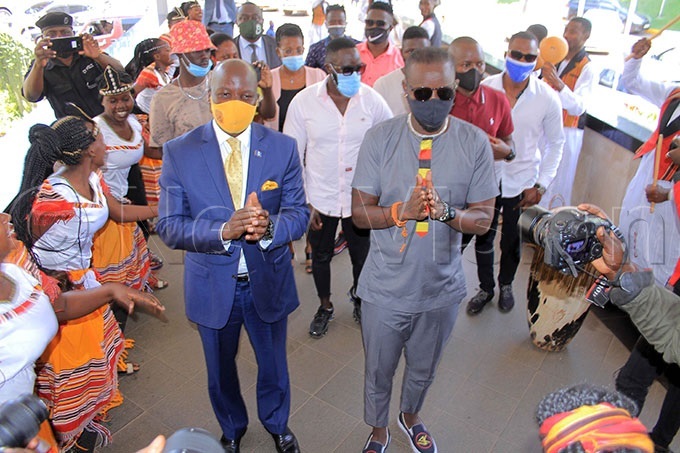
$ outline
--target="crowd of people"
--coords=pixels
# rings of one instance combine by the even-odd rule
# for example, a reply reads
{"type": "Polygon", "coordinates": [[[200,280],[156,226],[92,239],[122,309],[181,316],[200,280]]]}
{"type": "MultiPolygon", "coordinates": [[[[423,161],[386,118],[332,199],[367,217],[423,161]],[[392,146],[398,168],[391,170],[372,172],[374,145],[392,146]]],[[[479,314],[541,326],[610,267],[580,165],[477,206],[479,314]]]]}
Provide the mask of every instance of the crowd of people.
{"type": "MultiPolygon", "coordinates": [[[[168,31],[140,42],[127,66],[102,51],[92,36],[84,34],[82,51],[55,52],[53,40],[74,37],[72,16],[50,12],[35,23],[42,30],[21,90],[28,101],[48,100],[58,120],[31,128],[21,189],[0,220],[0,317],[0,361],[6,382],[0,388],[0,404],[22,393],[36,393],[45,401],[51,414],[40,435],[60,451],[93,451],[98,441],[109,442],[108,410],[123,403],[117,375],[137,372],[139,366],[126,360],[134,341],[123,336],[128,315],[138,308],[164,320],[164,308],[152,292],[169,286],[157,273],[164,263],[148,249],[149,234],[157,234],[169,247],[186,251],[184,291],[187,318],[197,324],[206,360],[210,401],[221,430],[224,451],[238,452],[249,423],[236,368],[240,330],[246,329],[258,363],[257,392],[258,416],[280,452],[300,452],[298,440],[288,425],[291,398],[286,353],[287,316],[298,307],[292,243],[307,234],[305,263],[320,301],[308,331],[316,340],[328,335],[335,308],[331,299],[331,267],[339,225],[351,258],[352,282],[348,295],[361,330],[365,354],[364,419],[371,430],[363,451],[382,453],[390,446],[389,409],[394,373],[403,353],[406,363],[397,423],[415,452],[430,453],[455,449],[438,444],[419,415],[466,294],[461,255],[474,239],[480,291],[467,301],[466,314],[476,317],[494,300],[497,279],[501,313],[514,309],[513,283],[520,261],[519,214],[528,206],[569,206],[583,135],[583,115],[596,78],[584,45],[592,32],[589,20],[573,17],[563,31],[569,49],[563,61],[537,67],[540,39],[533,31],[518,31],[509,38],[503,72],[488,76],[482,47],[475,38],[462,35],[443,48],[436,0],[419,0],[422,22],[399,33],[390,1],[369,1],[364,15],[365,37],[359,41],[346,35],[347,17],[344,6],[313,3],[312,34],[289,22],[265,31],[262,8],[249,1],[236,8],[233,0],[186,1],[167,14],[168,31]],[[494,240],[500,234],[500,270],[494,277],[494,240]]],[[[636,155],[642,161],[624,199],[621,226],[632,252],[627,274],[642,274],[637,268],[652,268],[657,283],[680,295],[678,204],[680,86],[646,81],[639,74],[640,60],[651,46],[645,38],[635,44],[622,83],[661,106],[658,128],[636,155]]],[[[591,403],[608,421],[624,411],[628,421],[638,415],[650,384],[663,371],[671,384],[650,440],[636,423],[635,445],[642,451],[665,451],[680,427],[680,376],[669,336],[644,332],[615,382],[625,404],[591,403]]],[[[554,422],[562,411],[581,421],[579,406],[551,410],[537,416],[547,451],[589,451],[583,439],[599,439],[596,431],[576,438],[554,422]]],[[[596,269],[622,288],[621,264],[610,259],[596,269]]],[[[637,294],[652,283],[651,273],[637,279],[637,294]]],[[[603,215],[590,205],[581,208],[603,215]]]]}

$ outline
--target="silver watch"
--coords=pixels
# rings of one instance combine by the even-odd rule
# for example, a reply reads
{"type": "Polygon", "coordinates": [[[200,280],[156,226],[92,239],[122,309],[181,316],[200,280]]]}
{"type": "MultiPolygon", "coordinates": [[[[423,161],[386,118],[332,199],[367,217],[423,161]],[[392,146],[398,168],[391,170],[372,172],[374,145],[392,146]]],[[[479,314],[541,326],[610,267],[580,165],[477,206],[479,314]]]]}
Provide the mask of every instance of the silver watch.
{"type": "Polygon", "coordinates": [[[443,211],[441,215],[437,220],[441,222],[447,222],[454,219],[456,215],[456,211],[455,208],[450,206],[447,202],[443,202],[444,207],[443,211]]]}

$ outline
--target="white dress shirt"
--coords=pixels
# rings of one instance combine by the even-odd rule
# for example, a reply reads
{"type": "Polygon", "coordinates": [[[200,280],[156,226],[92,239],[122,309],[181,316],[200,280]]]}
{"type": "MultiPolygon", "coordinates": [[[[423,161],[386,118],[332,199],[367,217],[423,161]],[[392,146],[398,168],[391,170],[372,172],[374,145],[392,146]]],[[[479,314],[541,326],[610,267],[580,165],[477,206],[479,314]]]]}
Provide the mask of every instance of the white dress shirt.
{"type": "Polygon", "coordinates": [[[256,47],[257,60],[266,62],[267,61],[263,38],[260,36],[256,42],[252,43],[241,36],[239,40],[238,39],[239,45],[241,58],[247,62],[251,62],[252,49],[251,44],[254,44],[256,47]]]}
{"type": "MultiPolygon", "coordinates": [[[[583,68],[577,80],[573,91],[565,84],[562,90],[557,93],[562,104],[562,108],[567,111],[569,115],[579,116],[586,112],[587,107],[586,102],[590,97],[593,89],[596,84],[596,76],[593,64],[589,61],[583,68]]],[[[557,69],[557,74],[560,75],[570,61],[564,60],[557,69]]]]}
{"type": "MultiPolygon", "coordinates": [[[[235,210],[243,208],[245,204],[247,196],[246,189],[248,177],[248,172],[250,156],[251,128],[250,124],[241,134],[235,137],[240,143],[240,149],[242,157],[242,183],[241,204],[238,206],[234,206],[235,210]]],[[[220,148],[220,152],[223,164],[224,164],[232,151],[231,147],[227,141],[231,136],[222,130],[213,119],[212,124],[220,148]]],[[[248,271],[244,254],[240,251],[238,274],[246,274],[248,271]]],[[[224,240],[222,235],[224,227],[227,222],[225,222],[219,232],[220,239],[223,243],[225,250],[229,250],[232,240],[224,240]]],[[[259,240],[260,245],[264,250],[270,245],[272,241],[259,240]]]]}
{"type": "Polygon", "coordinates": [[[399,68],[379,78],[375,83],[373,87],[385,100],[390,108],[394,116],[396,116],[407,113],[410,111],[405,95],[402,83],[405,78],[402,68],[399,68]]]}
{"type": "Polygon", "coordinates": [[[327,79],[303,90],[294,97],[288,109],[283,132],[296,139],[303,168],[303,175],[307,200],[315,209],[327,216],[341,218],[351,217],[351,186],[360,147],[366,132],[375,125],[392,117],[389,107],[383,98],[372,88],[362,83],[358,93],[350,99],[343,116],[327,92],[327,79]]]}
{"type": "MultiPolygon", "coordinates": [[[[565,140],[562,122],[562,105],[556,92],[548,85],[535,77],[530,77],[529,83],[512,109],[512,117],[514,126],[513,139],[515,146],[516,157],[512,162],[495,161],[496,174],[501,184],[502,197],[507,198],[515,197],[538,182],[542,187],[548,187],[555,176],[561,159],[565,140]],[[543,137],[544,150],[539,150],[539,141],[543,137]]],[[[481,83],[505,93],[502,81],[503,73],[488,77],[481,83]]]]}

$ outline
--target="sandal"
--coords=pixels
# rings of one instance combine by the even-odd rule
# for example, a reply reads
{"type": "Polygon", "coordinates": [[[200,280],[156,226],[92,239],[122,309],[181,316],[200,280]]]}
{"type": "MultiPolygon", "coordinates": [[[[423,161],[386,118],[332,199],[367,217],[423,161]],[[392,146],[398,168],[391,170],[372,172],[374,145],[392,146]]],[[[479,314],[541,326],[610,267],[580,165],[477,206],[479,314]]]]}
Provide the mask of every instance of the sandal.
{"type": "Polygon", "coordinates": [[[313,273],[312,272],[312,256],[311,252],[307,252],[306,255],[305,268],[305,272],[309,274],[313,273]]]}
{"type": "Polygon", "coordinates": [[[162,279],[153,274],[151,274],[147,282],[148,289],[149,287],[152,293],[155,290],[161,290],[166,288],[169,286],[169,282],[162,279]]]}
{"type": "Polygon", "coordinates": [[[126,359],[122,353],[118,360],[117,365],[117,370],[119,375],[124,374],[130,375],[135,373],[140,370],[140,366],[138,363],[128,362],[124,359],[126,359]]]}

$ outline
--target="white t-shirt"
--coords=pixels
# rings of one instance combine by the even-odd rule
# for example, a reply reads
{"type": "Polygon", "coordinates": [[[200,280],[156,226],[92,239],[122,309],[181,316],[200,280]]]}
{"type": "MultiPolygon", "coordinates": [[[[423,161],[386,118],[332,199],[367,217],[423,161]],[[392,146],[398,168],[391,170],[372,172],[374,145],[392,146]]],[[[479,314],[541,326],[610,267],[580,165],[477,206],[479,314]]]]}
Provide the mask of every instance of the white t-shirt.
{"type": "Polygon", "coordinates": [[[15,291],[11,300],[0,300],[0,404],[24,394],[33,393],[35,379],[34,364],[58,330],[58,324],[54,311],[47,295],[39,289],[39,282],[25,271],[14,264],[0,263],[0,272],[15,284],[15,291]]]}

